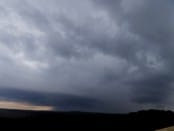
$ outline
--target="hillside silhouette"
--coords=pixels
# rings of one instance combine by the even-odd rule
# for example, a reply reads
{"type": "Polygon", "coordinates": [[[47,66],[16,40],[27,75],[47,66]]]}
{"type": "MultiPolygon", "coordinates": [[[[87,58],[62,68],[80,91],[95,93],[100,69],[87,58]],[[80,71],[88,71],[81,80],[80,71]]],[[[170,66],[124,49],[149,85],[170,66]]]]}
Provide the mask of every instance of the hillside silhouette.
{"type": "Polygon", "coordinates": [[[37,129],[55,130],[62,129],[78,129],[82,130],[87,129],[101,129],[110,130],[112,129],[120,131],[131,130],[136,131],[151,131],[162,128],[168,127],[174,125],[174,113],[170,111],[154,110],[148,110],[125,114],[109,114],[95,113],[73,112],[64,112],[32,111],[10,110],[1,109],[0,112],[0,128],[7,129],[19,129],[23,130],[30,129],[32,130],[37,129]]]}

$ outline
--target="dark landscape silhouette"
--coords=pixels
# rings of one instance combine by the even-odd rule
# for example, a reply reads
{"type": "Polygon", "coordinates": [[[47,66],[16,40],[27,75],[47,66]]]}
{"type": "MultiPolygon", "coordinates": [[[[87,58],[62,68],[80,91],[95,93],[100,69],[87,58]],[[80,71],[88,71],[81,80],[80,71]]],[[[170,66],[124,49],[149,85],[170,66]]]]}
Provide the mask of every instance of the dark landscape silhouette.
{"type": "Polygon", "coordinates": [[[147,110],[136,112],[125,114],[110,114],[79,112],[63,112],[41,111],[29,111],[15,110],[11,110],[1,109],[0,112],[0,127],[3,129],[16,129],[27,130],[25,129],[33,130],[38,129],[36,130],[41,130],[45,129],[48,130],[69,129],[78,129],[82,130],[87,129],[102,129],[106,130],[125,131],[152,131],[174,125],[174,113],[170,111],[154,110],[147,110]]]}

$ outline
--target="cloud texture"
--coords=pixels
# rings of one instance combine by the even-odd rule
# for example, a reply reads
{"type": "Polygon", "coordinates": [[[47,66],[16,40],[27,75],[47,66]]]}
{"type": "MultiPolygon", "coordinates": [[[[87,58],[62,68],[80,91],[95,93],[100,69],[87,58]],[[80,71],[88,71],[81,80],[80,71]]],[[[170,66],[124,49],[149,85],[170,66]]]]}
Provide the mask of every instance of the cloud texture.
{"type": "MultiPolygon", "coordinates": [[[[144,108],[166,108],[173,109],[173,90],[174,72],[173,74],[174,64],[173,58],[174,40],[174,4],[172,0],[84,0],[86,1],[76,0],[71,1],[65,0],[10,0],[1,0],[0,3],[0,87],[10,87],[10,89],[27,90],[44,94],[55,93],[57,97],[63,94],[67,94],[84,97],[85,99],[79,97],[74,101],[80,101],[82,108],[72,103],[72,107],[66,106],[66,110],[71,110],[73,106],[78,110],[91,109],[90,103],[98,106],[93,111],[114,112],[125,112],[132,111],[144,108]]],[[[63,106],[56,96],[48,101],[57,107],[57,103],[63,106]]],[[[69,95],[65,95],[69,100],[63,103],[70,104],[69,95]]],[[[14,95],[6,95],[10,98],[14,95]]],[[[25,101],[31,101],[27,97],[25,101]]]]}

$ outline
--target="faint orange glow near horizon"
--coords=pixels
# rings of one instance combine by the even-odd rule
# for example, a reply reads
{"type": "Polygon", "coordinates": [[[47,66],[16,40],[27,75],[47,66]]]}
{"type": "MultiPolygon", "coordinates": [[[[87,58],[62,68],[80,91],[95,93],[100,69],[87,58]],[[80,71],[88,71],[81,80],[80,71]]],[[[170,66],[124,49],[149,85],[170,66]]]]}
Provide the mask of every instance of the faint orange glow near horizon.
{"type": "Polygon", "coordinates": [[[6,101],[0,101],[0,109],[13,109],[22,110],[26,110],[41,111],[53,111],[54,109],[54,107],[50,106],[39,106],[27,103],[20,102],[6,101]]]}

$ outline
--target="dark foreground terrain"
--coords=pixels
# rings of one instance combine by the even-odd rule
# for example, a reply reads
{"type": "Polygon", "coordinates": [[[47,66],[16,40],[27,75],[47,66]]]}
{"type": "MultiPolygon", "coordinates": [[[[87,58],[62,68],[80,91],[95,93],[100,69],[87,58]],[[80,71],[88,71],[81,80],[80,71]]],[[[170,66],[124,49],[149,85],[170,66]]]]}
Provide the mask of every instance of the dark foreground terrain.
{"type": "Polygon", "coordinates": [[[83,130],[88,129],[94,130],[95,129],[103,129],[108,131],[112,130],[119,131],[151,131],[162,128],[174,125],[174,113],[169,111],[150,110],[146,111],[141,111],[133,113],[125,114],[106,114],[92,113],[70,112],[43,112],[29,111],[7,110],[0,110],[0,129],[6,130],[4,128],[12,130],[16,129],[27,130],[40,130],[38,129],[44,130],[44,129],[52,131],[52,130],[67,129],[79,129],[83,131],[83,130]]]}

